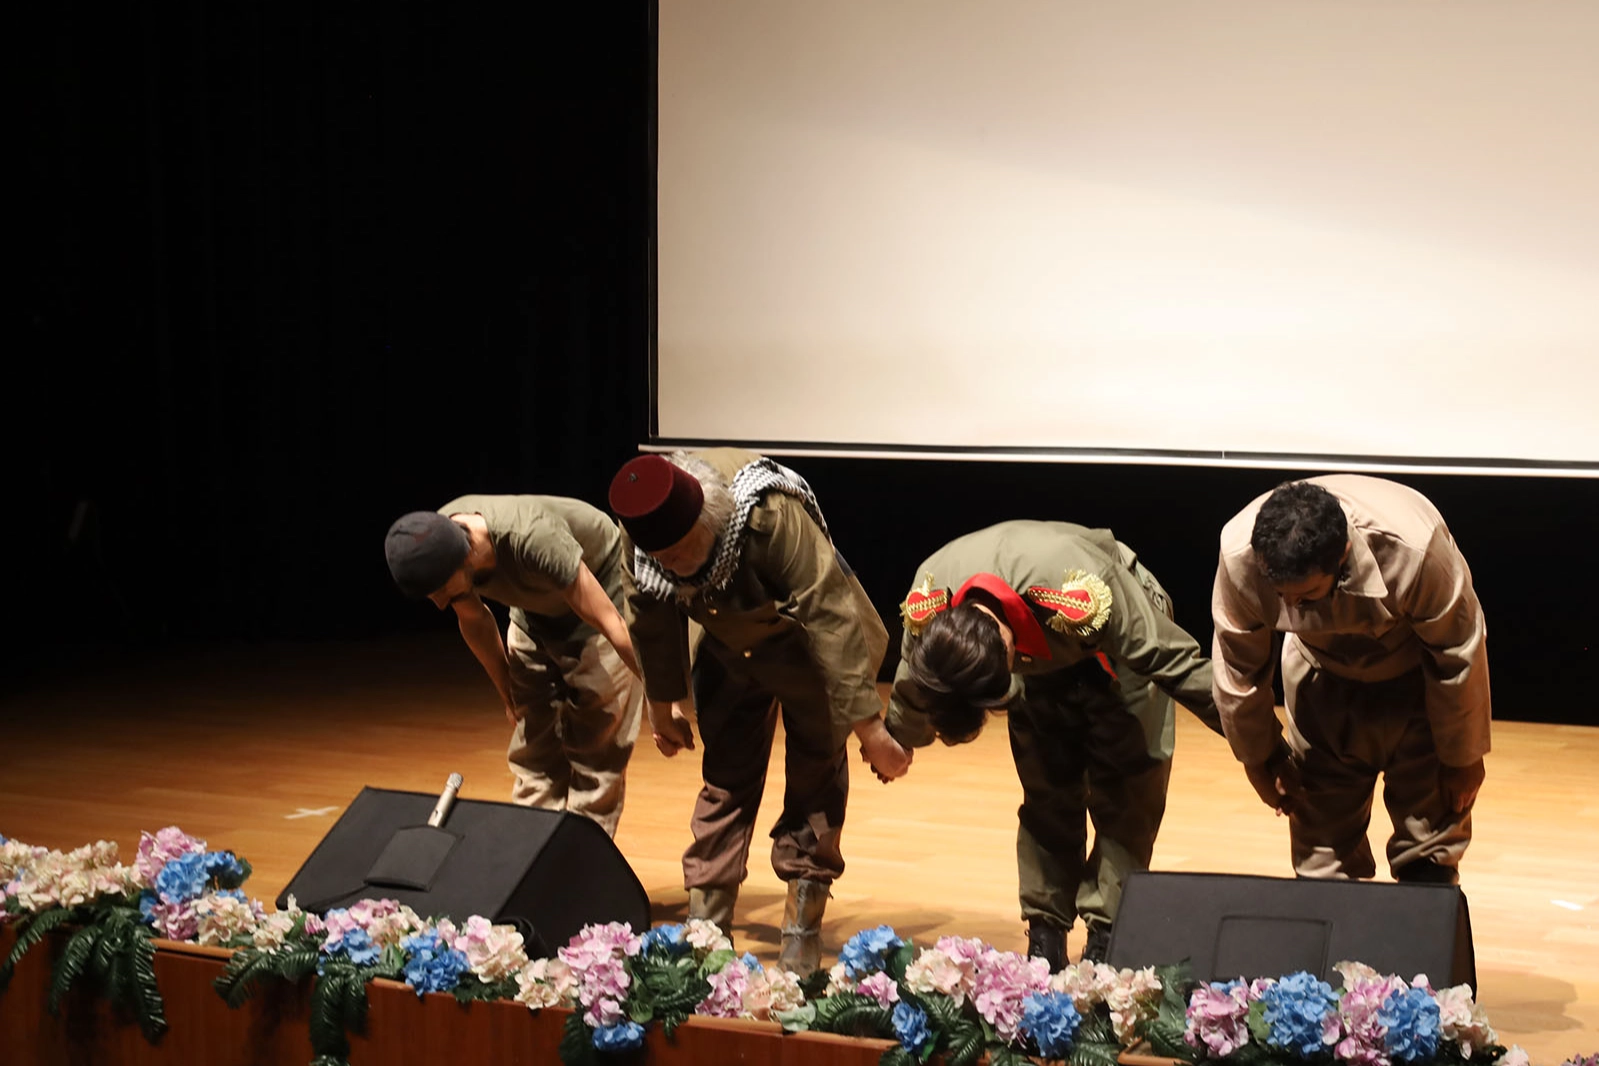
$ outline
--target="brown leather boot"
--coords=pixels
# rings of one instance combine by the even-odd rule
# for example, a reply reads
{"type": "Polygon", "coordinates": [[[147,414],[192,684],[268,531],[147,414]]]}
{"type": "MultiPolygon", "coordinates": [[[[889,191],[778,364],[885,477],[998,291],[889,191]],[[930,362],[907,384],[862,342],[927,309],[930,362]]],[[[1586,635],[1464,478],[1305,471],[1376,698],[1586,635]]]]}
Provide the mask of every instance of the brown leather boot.
{"type": "Polygon", "coordinates": [[[829,885],[815,880],[797,879],[788,883],[788,891],[781,930],[780,966],[804,977],[819,969],[821,953],[821,926],[827,899],[831,897],[829,885]]]}
{"type": "Polygon", "coordinates": [[[692,888],[689,893],[688,914],[689,919],[703,919],[715,923],[722,932],[731,937],[734,908],[738,893],[738,885],[728,886],[709,886],[692,888]]]}

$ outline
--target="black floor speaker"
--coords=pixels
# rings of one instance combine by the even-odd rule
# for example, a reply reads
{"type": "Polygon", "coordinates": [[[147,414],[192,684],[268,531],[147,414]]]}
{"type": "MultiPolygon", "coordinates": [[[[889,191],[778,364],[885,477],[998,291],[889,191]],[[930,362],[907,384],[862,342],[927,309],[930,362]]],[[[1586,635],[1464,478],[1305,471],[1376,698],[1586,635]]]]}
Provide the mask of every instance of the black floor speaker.
{"type": "Polygon", "coordinates": [[[448,917],[458,923],[475,914],[520,928],[530,957],[549,956],[588,923],[629,922],[637,933],[649,927],[649,900],[640,882],[609,836],[596,823],[582,816],[503,803],[457,800],[441,828],[425,825],[437,796],[364,787],[276,900],[281,910],[292,893],[302,908],[319,913],[364,899],[396,899],[425,917],[448,917]]]}
{"type": "Polygon", "coordinates": [[[1360,962],[1407,980],[1424,973],[1436,989],[1464,983],[1476,988],[1474,953],[1466,898],[1457,886],[1144,872],[1128,876],[1110,940],[1106,962],[1118,968],[1168,964],[1187,959],[1196,978],[1207,981],[1280,976],[1308,970],[1336,984],[1333,966],[1342,961],[1360,962]]]}

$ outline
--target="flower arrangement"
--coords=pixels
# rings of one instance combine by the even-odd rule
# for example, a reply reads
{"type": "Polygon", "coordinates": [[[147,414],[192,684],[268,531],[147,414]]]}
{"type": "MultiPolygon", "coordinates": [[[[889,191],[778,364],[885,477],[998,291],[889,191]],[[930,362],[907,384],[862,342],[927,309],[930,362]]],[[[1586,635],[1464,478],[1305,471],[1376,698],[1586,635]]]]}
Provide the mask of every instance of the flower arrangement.
{"type": "MultiPolygon", "coordinates": [[[[1133,970],[1083,962],[1051,974],[1046,964],[974,940],[947,936],[920,950],[886,925],[860,931],[846,942],[833,969],[806,980],[738,953],[713,923],[693,920],[636,933],[625,924],[587,926],[551,958],[530,959],[517,929],[475,915],[460,923],[422,916],[393,900],[367,900],[317,916],[295,906],[271,913],[240,891],[251,867],[236,856],[170,827],[142,835],[132,867],[120,863],[116,844],[102,841],[63,853],[0,838],[0,925],[14,924],[18,939],[0,968],[0,990],[22,955],[58,926],[73,929],[57,963],[49,999],[51,1010],[84,974],[131,1011],[151,1041],[167,1027],[153,967],[155,936],[235,949],[215,988],[235,1008],[264,980],[310,981],[313,1066],[342,1065],[350,1052],[348,1033],[364,1026],[367,982],[379,976],[463,1000],[512,1000],[533,1009],[570,1008],[559,1053],[567,1066],[595,1066],[644,1046],[645,1026],[660,1022],[668,1036],[691,1015],[778,1021],[789,1031],[808,1029],[890,1039],[883,1066],[908,1066],[941,1055],[949,1066],[968,1066],[985,1053],[993,1066],[1018,1066],[1036,1057],[1084,1066],[1112,1066],[1122,1050],[1145,1044],[1156,1054],[1189,1062],[1263,1066],[1529,1066],[1521,1048],[1503,1048],[1467,985],[1435,990],[1422,975],[1407,981],[1352,962],[1337,965],[1339,989],[1306,972],[1255,981],[1193,982],[1181,967],[1133,970]]],[[[1599,1055],[1569,1059],[1563,1066],[1599,1066],[1599,1055]]]]}

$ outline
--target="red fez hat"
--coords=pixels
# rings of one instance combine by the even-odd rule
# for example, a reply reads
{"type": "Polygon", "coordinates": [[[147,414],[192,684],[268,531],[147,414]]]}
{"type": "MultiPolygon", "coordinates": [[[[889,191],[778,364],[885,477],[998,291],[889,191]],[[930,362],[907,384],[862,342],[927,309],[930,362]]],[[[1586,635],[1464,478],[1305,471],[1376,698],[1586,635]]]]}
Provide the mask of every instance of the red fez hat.
{"type": "Polygon", "coordinates": [[[622,467],[613,479],[609,491],[610,506],[639,549],[650,552],[670,547],[688,534],[699,517],[703,506],[703,490],[696,477],[659,455],[651,454],[632,459],[622,467]]]}

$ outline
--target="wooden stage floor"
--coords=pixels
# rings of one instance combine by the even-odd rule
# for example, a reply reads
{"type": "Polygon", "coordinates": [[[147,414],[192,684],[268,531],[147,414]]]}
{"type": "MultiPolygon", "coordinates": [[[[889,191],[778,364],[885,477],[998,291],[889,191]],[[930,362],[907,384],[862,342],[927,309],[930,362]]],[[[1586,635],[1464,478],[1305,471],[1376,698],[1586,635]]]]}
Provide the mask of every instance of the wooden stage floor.
{"type": "MultiPolygon", "coordinates": [[[[363,785],[434,792],[452,770],[464,774],[463,797],[504,801],[510,785],[502,754],[509,733],[491,689],[451,627],[447,633],[366,643],[243,647],[167,653],[88,677],[39,681],[0,700],[0,834],[63,849],[101,838],[116,840],[130,858],[140,830],[175,824],[253,862],[252,895],[270,902],[363,785]]],[[[1599,728],[1498,723],[1463,879],[1473,917],[1481,1001],[1505,1043],[1520,1043],[1538,1066],[1599,1049],[1599,728]]],[[[981,937],[1004,949],[1023,950],[1024,934],[1015,897],[1014,814],[1020,797],[1001,722],[970,746],[921,750],[909,777],[885,787],[858,763],[845,841],[848,872],[836,885],[823,933],[831,950],[861,927],[884,922],[924,943],[943,933],[981,937]]],[[[1153,865],[1161,869],[1289,876],[1286,825],[1258,802],[1222,741],[1182,713],[1168,809],[1153,865]]],[[[664,760],[644,736],[635,754],[618,842],[650,894],[657,920],[681,917],[686,902],[678,865],[698,780],[697,752],[664,760]]],[[[733,932],[742,947],[774,959],[783,893],[762,846],[783,787],[780,737],[769,779],[762,826],[733,932]]],[[[1388,827],[1379,806],[1372,839],[1378,856],[1388,827]]],[[[1073,957],[1081,948],[1080,928],[1068,943],[1073,957]]]]}

